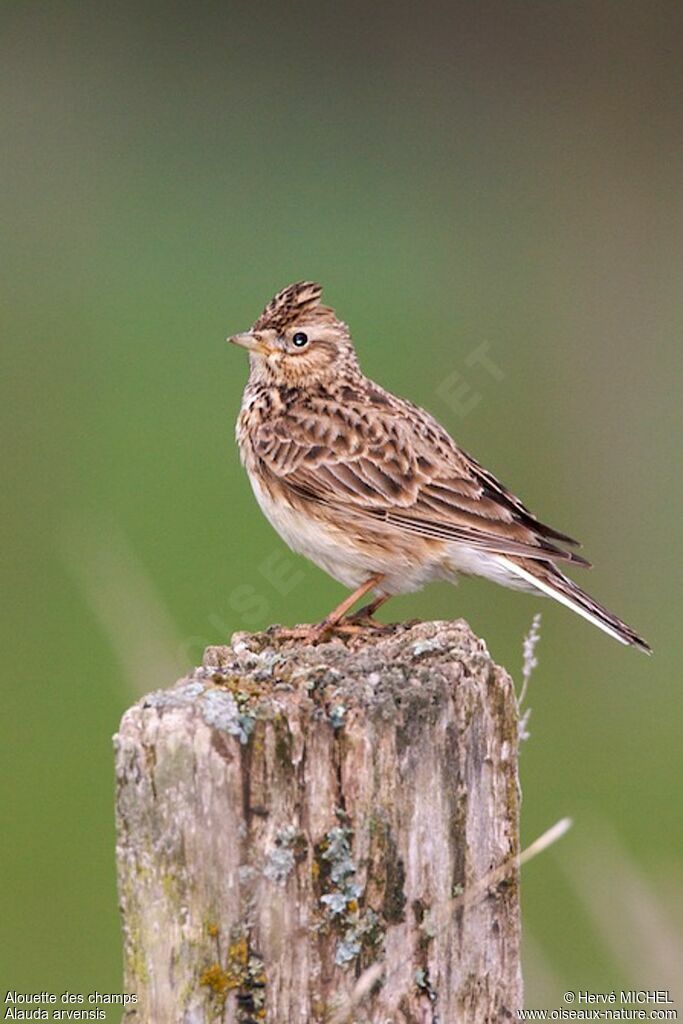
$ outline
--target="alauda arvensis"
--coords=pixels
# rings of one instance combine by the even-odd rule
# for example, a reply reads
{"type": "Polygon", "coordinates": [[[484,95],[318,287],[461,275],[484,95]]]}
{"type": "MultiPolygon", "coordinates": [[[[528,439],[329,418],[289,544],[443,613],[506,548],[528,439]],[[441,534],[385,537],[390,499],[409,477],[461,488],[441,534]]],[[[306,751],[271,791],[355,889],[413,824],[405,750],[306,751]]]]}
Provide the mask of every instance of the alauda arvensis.
{"type": "Polygon", "coordinates": [[[590,597],[556,567],[555,561],[588,565],[585,559],[565,547],[578,542],[539,521],[519,500],[452,440],[430,414],[367,379],[360,370],[348,328],[330,308],[320,304],[321,286],[301,281],[275,295],[249,331],[228,339],[249,351],[250,372],[237,425],[237,438],[243,462],[261,510],[289,546],[355,591],[317,627],[318,631],[354,621],[346,616],[353,603],[372,589],[375,599],[358,621],[365,621],[391,595],[415,591],[431,580],[456,581],[459,573],[483,576],[507,586],[551,596],[624,643],[649,651],[647,643],[630,627],[590,597]]]}

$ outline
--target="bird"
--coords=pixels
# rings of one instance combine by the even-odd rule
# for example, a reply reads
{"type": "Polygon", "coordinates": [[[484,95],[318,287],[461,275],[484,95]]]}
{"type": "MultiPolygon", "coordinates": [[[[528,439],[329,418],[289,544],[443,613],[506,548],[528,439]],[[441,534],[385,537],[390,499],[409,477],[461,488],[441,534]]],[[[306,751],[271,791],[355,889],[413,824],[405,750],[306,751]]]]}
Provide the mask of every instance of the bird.
{"type": "Polygon", "coordinates": [[[460,446],[430,413],[368,379],[361,370],[349,328],[322,299],[322,285],[304,280],[282,289],[271,299],[248,331],[232,335],[227,341],[248,351],[249,372],[236,427],[237,446],[258,504],[267,519],[292,550],[305,557],[353,592],[303,636],[315,643],[334,630],[371,628],[375,613],[391,596],[416,591],[432,580],[456,582],[461,574],[483,577],[508,587],[553,598],[621,642],[651,653],[650,646],[637,632],[578,586],[556,564],[585,567],[591,564],[575,551],[578,541],[540,521],[511,491],[460,446]],[[370,592],[373,600],[354,615],[350,609],[370,592]]]}

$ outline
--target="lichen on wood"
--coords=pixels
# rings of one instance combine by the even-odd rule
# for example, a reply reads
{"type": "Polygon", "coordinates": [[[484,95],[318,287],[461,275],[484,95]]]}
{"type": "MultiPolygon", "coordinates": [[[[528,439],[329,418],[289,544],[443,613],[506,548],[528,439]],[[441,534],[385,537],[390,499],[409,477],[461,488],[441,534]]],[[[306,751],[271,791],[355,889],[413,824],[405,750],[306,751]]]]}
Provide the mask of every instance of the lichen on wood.
{"type": "Polygon", "coordinates": [[[324,1024],[340,1011],[366,967],[381,964],[380,976],[351,1018],[358,1024],[449,1024],[511,1020],[521,1003],[518,882],[514,862],[518,849],[517,716],[512,682],[462,621],[402,625],[310,646],[282,639],[275,628],[260,634],[235,634],[230,646],[208,648],[201,667],[169,689],[150,694],[125,714],[117,737],[117,851],[127,990],[138,995],[126,1022],[324,1024]],[[448,902],[512,859],[506,878],[449,915],[448,902]]]}

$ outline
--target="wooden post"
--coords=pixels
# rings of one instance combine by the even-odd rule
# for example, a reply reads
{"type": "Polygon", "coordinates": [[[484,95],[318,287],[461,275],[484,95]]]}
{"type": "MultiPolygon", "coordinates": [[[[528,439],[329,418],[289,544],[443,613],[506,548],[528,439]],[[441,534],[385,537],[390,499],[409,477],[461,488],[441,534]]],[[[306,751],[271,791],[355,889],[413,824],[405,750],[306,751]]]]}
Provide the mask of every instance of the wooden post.
{"type": "Polygon", "coordinates": [[[123,919],[126,989],[138,1000],[127,1010],[126,1024],[248,1024],[314,1024],[345,1020],[361,1024],[481,1024],[514,1018],[521,1003],[519,896],[516,857],[519,853],[516,701],[511,681],[463,621],[409,624],[313,646],[278,640],[276,632],[234,635],[231,646],[208,648],[203,666],[168,690],[150,694],[125,713],[116,740],[119,893],[123,919]],[[486,879],[509,861],[505,878],[486,879]]]}

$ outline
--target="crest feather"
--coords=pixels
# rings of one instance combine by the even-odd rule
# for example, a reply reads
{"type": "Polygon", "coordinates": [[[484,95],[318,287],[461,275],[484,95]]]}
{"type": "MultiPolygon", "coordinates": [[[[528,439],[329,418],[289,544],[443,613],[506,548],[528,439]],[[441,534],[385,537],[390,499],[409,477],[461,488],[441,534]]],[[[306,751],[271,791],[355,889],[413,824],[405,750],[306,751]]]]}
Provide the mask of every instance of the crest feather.
{"type": "Polygon", "coordinates": [[[315,282],[303,281],[291,285],[283,289],[272,298],[254,324],[252,329],[274,329],[280,331],[295,323],[303,317],[316,320],[335,320],[335,314],[331,308],[319,304],[323,286],[315,282]]]}

